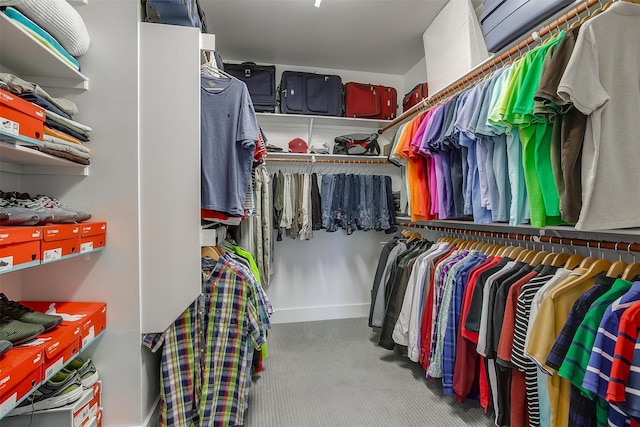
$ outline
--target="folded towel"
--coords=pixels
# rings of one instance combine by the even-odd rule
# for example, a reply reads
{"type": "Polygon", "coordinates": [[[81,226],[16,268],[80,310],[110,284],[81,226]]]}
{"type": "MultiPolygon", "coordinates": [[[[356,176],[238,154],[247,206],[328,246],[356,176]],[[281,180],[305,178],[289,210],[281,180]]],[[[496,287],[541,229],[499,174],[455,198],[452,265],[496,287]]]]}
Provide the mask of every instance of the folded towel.
{"type": "Polygon", "coordinates": [[[65,0],[0,0],[0,6],[14,6],[33,21],[50,34],[72,55],[77,57],[83,55],[88,50],[90,42],[90,37],[83,20],[79,13],[65,0]]]}
{"type": "Polygon", "coordinates": [[[5,15],[16,23],[21,28],[33,37],[49,50],[61,60],[76,70],[80,70],[80,65],[77,60],[70,55],[51,35],[17,10],[11,7],[9,7],[4,10],[5,15]]]}

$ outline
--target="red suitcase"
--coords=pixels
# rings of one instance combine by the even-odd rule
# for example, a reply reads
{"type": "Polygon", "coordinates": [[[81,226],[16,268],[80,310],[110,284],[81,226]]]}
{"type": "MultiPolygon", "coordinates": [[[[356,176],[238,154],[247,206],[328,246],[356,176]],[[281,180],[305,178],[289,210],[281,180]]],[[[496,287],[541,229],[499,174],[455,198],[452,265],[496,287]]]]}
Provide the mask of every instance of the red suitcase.
{"type": "Polygon", "coordinates": [[[420,102],[422,100],[428,97],[428,83],[421,83],[416,86],[408,93],[403,97],[403,113],[409,109],[420,102]]]}
{"type": "Polygon", "coordinates": [[[344,85],[344,90],[345,116],[355,118],[363,118],[389,120],[396,117],[397,105],[397,93],[395,88],[379,85],[367,84],[361,83],[349,82],[344,85]]]}

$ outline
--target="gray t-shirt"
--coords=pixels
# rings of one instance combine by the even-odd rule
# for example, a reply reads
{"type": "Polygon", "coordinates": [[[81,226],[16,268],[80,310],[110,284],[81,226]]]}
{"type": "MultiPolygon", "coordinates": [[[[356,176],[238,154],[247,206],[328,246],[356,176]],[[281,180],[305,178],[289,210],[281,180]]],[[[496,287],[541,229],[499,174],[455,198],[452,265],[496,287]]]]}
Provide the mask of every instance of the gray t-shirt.
{"type": "Polygon", "coordinates": [[[258,126],[253,106],[246,85],[238,79],[214,78],[201,76],[201,208],[223,212],[233,216],[242,216],[244,212],[243,206],[251,173],[253,155],[258,138],[258,126]]]}

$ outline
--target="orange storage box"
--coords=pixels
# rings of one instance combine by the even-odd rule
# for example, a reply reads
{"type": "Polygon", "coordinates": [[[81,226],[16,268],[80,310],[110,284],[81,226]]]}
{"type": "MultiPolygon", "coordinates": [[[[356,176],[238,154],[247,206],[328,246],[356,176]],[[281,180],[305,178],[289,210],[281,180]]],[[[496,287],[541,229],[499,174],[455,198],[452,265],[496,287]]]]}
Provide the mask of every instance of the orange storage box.
{"type": "Polygon", "coordinates": [[[106,222],[89,222],[80,224],[81,229],[80,234],[80,253],[90,252],[101,248],[106,245],[106,234],[107,226],[106,222]]]}
{"type": "Polygon", "coordinates": [[[44,354],[44,363],[43,367],[45,380],[60,370],[72,359],[77,355],[80,349],[80,340],[81,330],[80,326],[60,325],[47,332],[40,334],[36,339],[23,345],[42,349],[44,354]]]}
{"type": "Polygon", "coordinates": [[[51,225],[43,226],[43,234],[41,246],[41,262],[44,263],[79,255],[80,233],[80,226],[77,224],[57,224],[51,225]]]}
{"type": "Polygon", "coordinates": [[[5,415],[20,401],[42,382],[43,378],[43,366],[44,360],[42,347],[17,347],[10,350],[4,355],[0,364],[0,418],[5,415]]]}
{"type": "Polygon", "coordinates": [[[41,249],[42,227],[0,227],[0,272],[9,271],[29,267],[40,264],[41,254],[41,249]]]}
{"type": "Polygon", "coordinates": [[[0,130],[8,134],[19,135],[42,141],[44,132],[45,110],[38,106],[6,91],[0,89],[0,130]]]}
{"type": "Polygon", "coordinates": [[[76,327],[80,328],[80,336],[82,348],[87,346],[92,340],[106,328],[106,304],[101,302],[57,302],[35,301],[20,301],[20,303],[35,310],[45,313],[55,315],[60,315],[64,318],[62,325],[70,327],[76,327]]]}

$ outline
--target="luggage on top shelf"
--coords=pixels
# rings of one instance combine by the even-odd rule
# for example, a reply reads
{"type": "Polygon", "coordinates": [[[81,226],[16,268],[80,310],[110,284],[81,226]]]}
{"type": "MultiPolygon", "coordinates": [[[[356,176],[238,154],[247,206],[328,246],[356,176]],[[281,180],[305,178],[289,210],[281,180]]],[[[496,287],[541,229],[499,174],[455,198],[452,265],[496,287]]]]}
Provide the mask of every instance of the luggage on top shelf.
{"type": "Polygon", "coordinates": [[[365,118],[387,120],[395,118],[397,110],[397,93],[396,88],[379,85],[351,82],[344,84],[344,101],[347,117],[358,118],[365,118]]]}
{"type": "Polygon", "coordinates": [[[428,97],[428,84],[425,82],[417,85],[408,93],[403,97],[403,113],[409,109],[420,102],[422,100],[428,97]]]}
{"type": "Polygon", "coordinates": [[[275,65],[257,65],[252,62],[244,62],[240,64],[234,64],[224,63],[224,71],[244,82],[247,87],[252,100],[255,112],[275,112],[276,102],[275,65]]]}
{"type": "Polygon", "coordinates": [[[144,3],[147,22],[194,27],[200,28],[202,32],[207,32],[206,17],[197,0],[145,0],[144,3]]]}
{"type": "Polygon", "coordinates": [[[282,113],[293,114],[303,114],[333,116],[342,116],[343,107],[342,84],[341,77],[336,75],[321,74],[291,71],[283,71],[280,85],[280,109],[282,113]]]}
{"type": "Polygon", "coordinates": [[[485,10],[480,19],[488,51],[496,52],[508,45],[519,37],[531,30],[558,11],[575,2],[573,0],[483,0],[485,10]]]}

